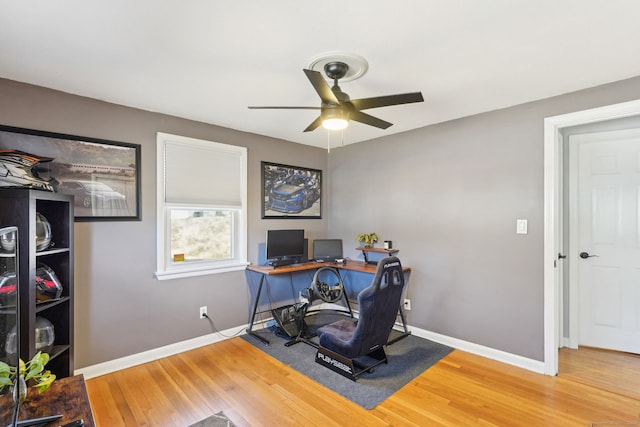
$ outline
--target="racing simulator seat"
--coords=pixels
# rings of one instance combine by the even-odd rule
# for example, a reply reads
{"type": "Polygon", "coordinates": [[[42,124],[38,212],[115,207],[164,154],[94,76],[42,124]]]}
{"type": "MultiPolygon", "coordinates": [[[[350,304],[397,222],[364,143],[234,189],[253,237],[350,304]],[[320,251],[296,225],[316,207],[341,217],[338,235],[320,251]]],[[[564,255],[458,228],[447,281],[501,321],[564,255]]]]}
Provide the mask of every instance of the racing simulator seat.
{"type": "Polygon", "coordinates": [[[386,257],[379,262],[376,273],[371,285],[360,292],[357,297],[359,309],[359,317],[356,322],[352,319],[344,319],[324,326],[318,329],[319,345],[316,355],[316,362],[354,381],[364,372],[371,372],[376,366],[388,362],[384,347],[388,339],[397,317],[405,283],[404,276],[400,260],[396,257],[386,257]]]}

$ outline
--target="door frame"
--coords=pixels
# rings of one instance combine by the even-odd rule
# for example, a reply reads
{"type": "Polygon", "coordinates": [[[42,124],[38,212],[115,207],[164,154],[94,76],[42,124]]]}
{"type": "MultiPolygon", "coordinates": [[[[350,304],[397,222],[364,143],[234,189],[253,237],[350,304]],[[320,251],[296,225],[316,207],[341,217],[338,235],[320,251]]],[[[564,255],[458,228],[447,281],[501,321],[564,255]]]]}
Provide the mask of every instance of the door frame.
{"type": "Polygon", "coordinates": [[[557,265],[558,255],[563,252],[562,238],[565,225],[563,221],[563,174],[564,170],[563,159],[563,142],[561,132],[562,128],[640,115],[640,100],[627,102],[555,116],[544,118],[544,255],[543,259],[544,267],[544,373],[548,375],[558,375],[558,349],[561,345],[563,319],[564,315],[563,311],[562,296],[564,281],[561,268],[557,265]]]}

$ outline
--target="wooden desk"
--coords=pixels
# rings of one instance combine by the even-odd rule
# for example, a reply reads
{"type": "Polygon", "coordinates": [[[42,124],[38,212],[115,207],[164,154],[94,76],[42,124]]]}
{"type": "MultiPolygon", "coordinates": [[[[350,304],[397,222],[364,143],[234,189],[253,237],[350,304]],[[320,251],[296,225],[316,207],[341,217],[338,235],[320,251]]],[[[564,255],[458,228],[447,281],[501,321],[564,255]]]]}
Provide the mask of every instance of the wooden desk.
{"type": "MultiPolygon", "coordinates": [[[[288,274],[294,272],[312,270],[327,266],[333,267],[339,270],[348,270],[361,272],[375,274],[377,270],[377,265],[370,264],[360,261],[355,261],[349,260],[346,264],[341,264],[330,262],[309,262],[279,267],[263,266],[251,265],[247,266],[247,270],[253,271],[261,274],[268,275],[288,274]]],[[[403,271],[408,272],[412,269],[403,266],[403,271]]]]}
{"type": "Polygon", "coordinates": [[[53,383],[50,388],[42,393],[38,393],[36,389],[30,389],[27,398],[20,408],[19,420],[60,414],[64,417],[46,426],[58,426],[66,424],[79,419],[84,419],[84,427],[95,427],[94,419],[83,376],[80,375],[57,379],[53,383]]]}
{"type": "MultiPolygon", "coordinates": [[[[258,289],[252,305],[251,317],[246,332],[268,345],[269,341],[265,338],[255,333],[253,329],[260,299],[264,285],[268,276],[288,274],[290,275],[296,272],[315,270],[324,267],[332,267],[338,270],[346,270],[375,275],[377,269],[377,265],[373,265],[365,262],[348,260],[346,264],[341,264],[330,262],[310,262],[278,267],[251,265],[247,266],[246,271],[260,275],[258,289]]],[[[410,334],[406,322],[403,304],[399,306],[399,314],[402,320],[403,334],[389,342],[390,344],[410,334]]],[[[411,271],[410,268],[403,266],[403,272],[407,273],[411,271]]],[[[407,283],[404,284],[406,289],[407,283]]],[[[349,305],[348,298],[347,305],[349,305]]]]}

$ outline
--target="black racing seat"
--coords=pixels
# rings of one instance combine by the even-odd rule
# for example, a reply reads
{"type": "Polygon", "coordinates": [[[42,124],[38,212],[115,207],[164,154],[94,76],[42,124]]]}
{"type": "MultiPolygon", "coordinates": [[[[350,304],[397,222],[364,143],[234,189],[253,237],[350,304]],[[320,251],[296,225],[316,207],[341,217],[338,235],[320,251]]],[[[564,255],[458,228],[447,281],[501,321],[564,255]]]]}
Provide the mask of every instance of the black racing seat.
{"type": "Polygon", "coordinates": [[[388,363],[384,348],[396,320],[399,309],[405,282],[400,260],[396,257],[386,257],[379,262],[376,273],[371,285],[360,292],[357,297],[359,310],[358,320],[350,319],[341,320],[324,326],[318,329],[319,345],[316,356],[317,362],[355,381],[360,374],[371,370],[382,363],[388,363]]]}

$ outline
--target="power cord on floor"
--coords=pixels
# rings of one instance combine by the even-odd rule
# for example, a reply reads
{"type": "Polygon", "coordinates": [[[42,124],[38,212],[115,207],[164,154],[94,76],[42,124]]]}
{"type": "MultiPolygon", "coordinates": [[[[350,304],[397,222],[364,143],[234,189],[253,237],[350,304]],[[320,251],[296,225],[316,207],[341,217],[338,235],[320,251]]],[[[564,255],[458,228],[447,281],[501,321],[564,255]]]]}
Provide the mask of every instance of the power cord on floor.
{"type": "Polygon", "coordinates": [[[231,338],[239,335],[244,331],[244,327],[240,327],[242,328],[234,334],[232,335],[226,335],[218,330],[217,329],[213,321],[206,313],[202,313],[202,316],[208,320],[211,325],[213,332],[218,334],[226,338],[231,338]]]}

